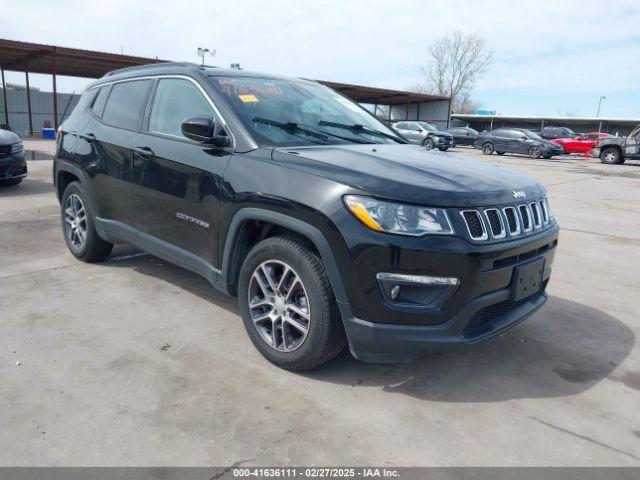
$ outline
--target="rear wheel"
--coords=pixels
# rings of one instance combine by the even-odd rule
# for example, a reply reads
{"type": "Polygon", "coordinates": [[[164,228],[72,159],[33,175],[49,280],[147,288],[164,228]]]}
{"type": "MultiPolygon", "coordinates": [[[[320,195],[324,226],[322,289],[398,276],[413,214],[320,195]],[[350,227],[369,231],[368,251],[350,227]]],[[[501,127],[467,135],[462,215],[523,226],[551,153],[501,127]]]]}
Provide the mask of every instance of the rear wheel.
{"type": "Polygon", "coordinates": [[[80,182],[71,182],[64,191],[61,203],[61,214],[63,234],[68,248],[75,257],[86,262],[96,262],[108,257],[114,245],[105,241],[98,236],[95,229],[93,215],[87,203],[85,195],[80,182]]]}
{"type": "Polygon", "coordinates": [[[535,159],[540,158],[541,154],[541,148],[538,146],[531,146],[528,151],[528,153],[529,157],[535,159]]]}
{"type": "Polygon", "coordinates": [[[488,142],[482,145],[482,153],[486,155],[491,155],[494,151],[494,146],[492,143],[488,142]]]}
{"type": "Polygon", "coordinates": [[[623,163],[623,159],[620,150],[616,148],[612,147],[608,147],[603,149],[600,155],[600,159],[602,163],[609,164],[619,164],[623,163]]]}
{"type": "Polygon", "coordinates": [[[265,358],[279,367],[294,371],[310,370],[327,362],[336,356],[346,345],[346,337],[334,297],[324,267],[316,254],[309,248],[299,241],[282,237],[271,237],[257,244],[249,253],[244,261],[240,274],[238,294],[240,310],[246,330],[253,344],[265,358]]]}

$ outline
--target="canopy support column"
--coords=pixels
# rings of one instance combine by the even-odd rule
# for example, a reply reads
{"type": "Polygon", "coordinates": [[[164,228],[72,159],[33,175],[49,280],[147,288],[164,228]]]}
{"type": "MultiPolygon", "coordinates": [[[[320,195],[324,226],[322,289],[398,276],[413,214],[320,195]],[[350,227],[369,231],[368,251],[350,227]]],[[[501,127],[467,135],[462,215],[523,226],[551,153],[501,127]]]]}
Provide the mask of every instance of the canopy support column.
{"type": "Polygon", "coordinates": [[[57,97],[56,72],[56,49],[57,48],[53,47],[52,56],[52,62],[51,69],[52,67],[53,90],[53,108],[54,124],[54,128],[57,133],[58,125],[57,97]]]}
{"type": "Polygon", "coordinates": [[[5,125],[9,125],[8,107],[7,96],[5,78],[4,72],[4,68],[0,66],[1,75],[2,79],[3,99],[4,108],[5,120],[5,125]]]}
{"type": "Polygon", "coordinates": [[[29,129],[30,135],[33,136],[33,132],[32,111],[31,104],[30,89],[29,76],[28,67],[25,63],[25,68],[26,90],[26,94],[28,111],[29,129]]]}

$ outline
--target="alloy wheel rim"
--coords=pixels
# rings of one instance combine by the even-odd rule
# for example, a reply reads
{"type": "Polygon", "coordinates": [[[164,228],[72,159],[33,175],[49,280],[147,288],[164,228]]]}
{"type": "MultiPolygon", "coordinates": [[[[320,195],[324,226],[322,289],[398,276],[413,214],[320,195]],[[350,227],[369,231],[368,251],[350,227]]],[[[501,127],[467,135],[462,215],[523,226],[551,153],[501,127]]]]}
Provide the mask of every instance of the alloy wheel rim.
{"type": "Polygon", "coordinates": [[[489,145],[485,145],[484,148],[484,153],[491,153],[493,150],[493,148],[489,145]]]}
{"type": "Polygon", "coordinates": [[[81,198],[76,194],[71,194],[67,199],[64,212],[65,232],[70,243],[77,249],[82,249],[86,243],[87,233],[87,221],[85,208],[81,198]]]}
{"type": "Polygon", "coordinates": [[[259,265],[254,271],[249,282],[248,295],[248,303],[251,319],[261,338],[272,348],[281,352],[291,352],[298,349],[306,340],[310,325],[311,315],[307,292],[299,276],[291,266],[281,261],[275,260],[269,260],[259,265]]]}
{"type": "Polygon", "coordinates": [[[605,159],[608,161],[613,161],[615,158],[615,154],[612,152],[607,152],[605,155],[605,159]]]}

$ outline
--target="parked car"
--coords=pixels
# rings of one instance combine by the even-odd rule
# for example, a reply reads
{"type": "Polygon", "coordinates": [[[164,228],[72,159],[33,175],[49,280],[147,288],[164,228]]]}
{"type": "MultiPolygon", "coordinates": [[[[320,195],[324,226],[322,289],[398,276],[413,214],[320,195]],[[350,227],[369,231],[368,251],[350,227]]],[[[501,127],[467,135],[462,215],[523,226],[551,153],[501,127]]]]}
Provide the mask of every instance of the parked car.
{"type": "Polygon", "coordinates": [[[5,186],[19,184],[27,175],[27,166],[26,157],[23,144],[19,136],[9,130],[0,129],[0,185],[5,186]]]}
{"type": "Polygon", "coordinates": [[[392,124],[393,129],[399,133],[407,140],[412,143],[420,144],[426,146],[431,149],[436,148],[445,152],[449,148],[455,146],[453,137],[449,132],[440,131],[430,123],[421,121],[403,121],[392,124]]]}
{"type": "Polygon", "coordinates": [[[506,153],[517,153],[527,155],[532,158],[538,158],[543,157],[548,159],[556,155],[560,155],[564,153],[562,146],[542,138],[537,134],[526,129],[506,128],[500,128],[489,132],[480,134],[478,139],[474,142],[475,147],[481,149],[484,154],[489,155],[495,152],[499,155],[506,153]]]}
{"type": "Polygon", "coordinates": [[[310,369],[327,362],[347,345],[355,358],[375,362],[407,361],[434,348],[472,343],[488,338],[521,322],[544,304],[560,229],[549,208],[544,187],[530,177],[475,160],[450,155],[446,162],[434,152],[406,142],[363,108],[333,90],[312,81],[184,64],[160,64],[118,70],[92,83],[59,131],[53,174],[59,204],[63,237],[72,255],[91,263],[106,259],[115,243],[127,242],[205,277],[214,287],[238,298],[240,315],[250,339],[263,356],[280,367],[297,371],[310,369]]]}
{"type": "Polygon", "coordinates": [[[569,128],[565,127],[549,126],[543,128],[539,134],[543,139],[550,140],[561,138],[572,138],[578,136],[578,134],[574,132],[569,128]]]}
{"type": "Polygon", "coordinates": [[[611,136],[605,133],[592,132],[590,133],[581,134],[574,138],[570,137],[566,138],[553,139],[552,141],[562,146],[565,153],[574,153],[588,156],[595,145],[596,140],[611,136]]]}
{"type": "Polygon", "coordinates": [[[592,157],[599,157],[602,163],[611,164],[620,164],[624,163],[626,159],[640,159],[640,124],[626,137],[617,137],[611,136],[597,140],[591,153],[592,157]]]}
{"type": "Polygon", "coordinates": [[[479,135],[479,132],[469,127],[451,127],[443,130],[453,136],[453,140],[455,145],[464,145],[473,146],[479,135]]]}

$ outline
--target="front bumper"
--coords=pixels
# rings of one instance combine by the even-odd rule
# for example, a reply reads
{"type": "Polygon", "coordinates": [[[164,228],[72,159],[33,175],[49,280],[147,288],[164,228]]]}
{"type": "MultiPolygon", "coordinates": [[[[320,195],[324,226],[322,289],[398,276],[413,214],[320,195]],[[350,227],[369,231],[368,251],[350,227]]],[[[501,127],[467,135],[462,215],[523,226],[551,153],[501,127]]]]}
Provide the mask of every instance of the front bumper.
{"type": "Polygon", "coordinates": [[[531,315],[544,304],[547,298],[545,290],[550,277],[556,249],[559,229],[557,225],[527,238],[490,245],[473,245],[461,239],[443,237],[426,239],[396,239],[407,243],[393,247],[377,245],[358,245],[359,254],[354,262],[347,288],[352,314],[343,318],[352,355],[364,361],[379,362],[394,362],[405,361],[441,348],[478,342],[514,326],[531,315]],[[375,277],[378,272],[388,272],[458,278],[459,283],[454,292],[430,293],[412,293],[404,304],[394,303],[375,277]],[[522,300],[514,301],[518,268],[538,261],[543,262],[542,283],[541,288],[522,300]],[[409,304],[413,300],[428,299],[439,303],[427,305],[409,304]]]}
{"type": "Polygon", "coordinates": [[[560,148],[556,148],[548,146],[544,146],[546,147],[542,147],[542,153],[545,155],[550,155],[554,156],[559,155],[563,155],[564,153],[564,148],[560,146],[560,148]]]}
{"type": "Polygon", "coordinates": [[[24,151],[21,151],[4,157],[0,157],[0,180],[6,180],[22,178],[27,176],[27,168],[26,155],[24,151]]]}
{"type": "Polygon", "coordinates": [[[434,139],[434,144],[436,148],[449,148],[455,146],[453,139],[453,138],[446,137],[440,136],[435,136],[434,139]]]}
{"type": "MultiPolygon", "coordinates": [[[[379,324],[355,318],[347,319],[345,325],[351,351],[354,357],[362,361],[380,363],[392,363],[412,360],[420,355],[444,348],[479,342],[502,332],[522,322],[542,307],[548,298],[544,289],[519,302],[510,300],[511,289],[507,288],[480,297],[474,300],[448,321],[438,325],[413,325],[379,324]]],[[[545,272],[544,286],[548,282],[551,271],[549,267],[545,272]]]]}

